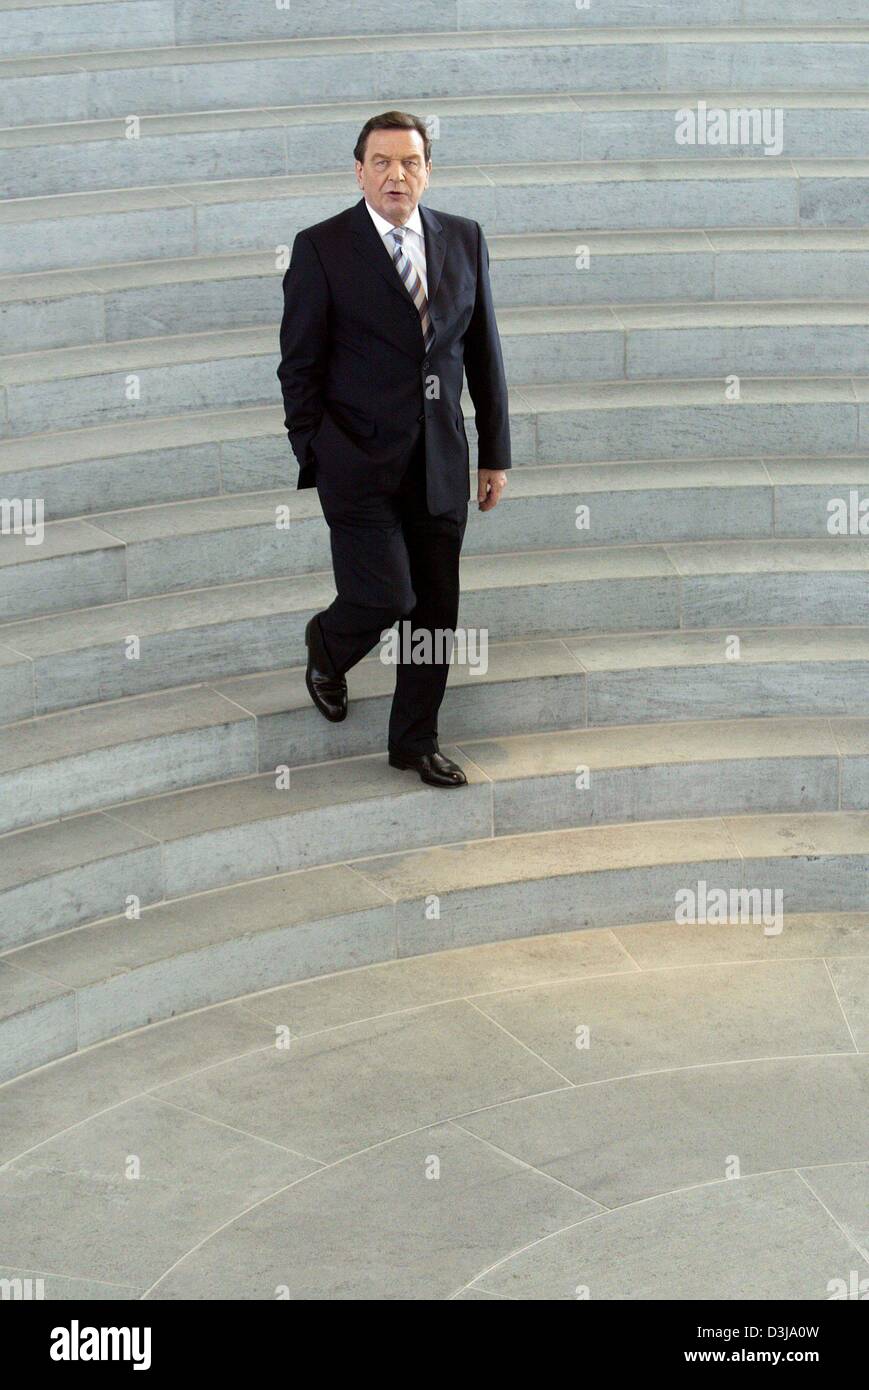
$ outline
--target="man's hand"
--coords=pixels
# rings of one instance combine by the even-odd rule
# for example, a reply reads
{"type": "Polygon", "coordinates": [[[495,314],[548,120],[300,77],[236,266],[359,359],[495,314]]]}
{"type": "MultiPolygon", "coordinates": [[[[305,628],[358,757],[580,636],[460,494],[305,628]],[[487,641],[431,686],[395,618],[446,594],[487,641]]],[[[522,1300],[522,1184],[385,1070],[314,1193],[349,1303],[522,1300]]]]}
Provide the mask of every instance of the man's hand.
{"type": "Polygon", "coordinates": [[[484,511],[490,510],[498,504],[502,490],[506,487],[507,479],[505,471],[489,469],[478,469],[478,489],[477,498],[479,510],[484,511]]]}

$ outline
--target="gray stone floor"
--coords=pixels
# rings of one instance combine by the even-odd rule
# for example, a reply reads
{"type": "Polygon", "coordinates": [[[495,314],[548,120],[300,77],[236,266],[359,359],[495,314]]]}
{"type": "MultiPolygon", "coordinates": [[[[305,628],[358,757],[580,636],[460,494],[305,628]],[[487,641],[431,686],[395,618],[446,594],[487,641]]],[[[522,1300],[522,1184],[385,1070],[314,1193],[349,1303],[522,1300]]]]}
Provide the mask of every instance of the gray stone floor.
{"type": "Polygon", "coordinates": [[[792,917],[778,938],[751,927],[658,924],[545,936],[404,960],[265,992],[139,1031],[38,1070],[0,1090],[0,1279],[43,1279],[44,1297],[104,1299],[828,1299],[837,1279],[852,1287],[869,1277],[869,1007],[869,913],[792,917]]]}

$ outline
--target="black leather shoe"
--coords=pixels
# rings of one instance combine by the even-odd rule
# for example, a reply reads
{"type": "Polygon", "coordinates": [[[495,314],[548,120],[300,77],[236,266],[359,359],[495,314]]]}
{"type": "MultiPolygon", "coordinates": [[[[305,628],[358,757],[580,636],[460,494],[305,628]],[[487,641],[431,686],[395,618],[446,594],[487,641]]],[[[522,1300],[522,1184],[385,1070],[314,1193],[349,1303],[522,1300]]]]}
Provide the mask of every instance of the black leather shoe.
{"type": "Polygon", "coordinates": [[[411,769],[417,771],[422,781],[433,786],[448,787],[464,785],[468,782],[464,772],[458,764],[438,752],[418,754],[405,754],[389,751],[388,757],[390,766],[401,769],[411,769]]]}
{"type": "Polygon", "coordinates": [[[332,674],[322,668],[326,663],[323,656],[322,639],[320,633],[312,630],[317,621],[316,614],[308,623],[305,630],[305,639],[308,655],[305,679],[307,689],[315,706],[326,719],[332,722],[342,722],[347,716],[347,685],[344,677],[332,674]]]}

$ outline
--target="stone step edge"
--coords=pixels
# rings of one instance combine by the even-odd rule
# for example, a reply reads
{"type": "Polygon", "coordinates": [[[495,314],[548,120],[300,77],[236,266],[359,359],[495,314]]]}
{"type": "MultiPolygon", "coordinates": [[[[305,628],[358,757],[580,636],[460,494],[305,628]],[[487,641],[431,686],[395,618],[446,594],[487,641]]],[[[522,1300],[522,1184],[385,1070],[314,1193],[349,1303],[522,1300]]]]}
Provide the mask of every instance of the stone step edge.
{"type": "MultiPolygon", "coordinates": [[[[17,1082],[27,1080],[48,1067],[63,1066],[64,1062],[84,1055],[111,1043],[121,1043],[138,1033],[149,1032],[183,1015],[173,1015],[168,1019],[161,1019],[99,1041],[63,1053],[53,1060],[43,1062],[14,1075],[5,1081],[0,1081],[0,1094],[5,1086],[14,1086],[17,1082]]],[[[268,985],[260,989],[243,993],[206,1008],[240,1005],[297,985],[303,989],[307,981],[302,979],[287,985],[268,985]]],[[[819,916],[830,916],[830,913],[806,912],[786,912],[783,917],[783,933],[815,924],[819,916]]],[[[668,920],[660,920],[618,924],[600,930],[612,933],[617,938],[620,931],[669,928],[671,924],[668,920]]],[[[867,913],[858,911],[835,912],[836,921],[847,928],[852,923],[861,927],[866,925],[867,913]]],[[[334,973],[344,975],[356,974],[390,962],[386,960],[366,964],[346,967],[334,973]]],[[[426,1004],[400,1005],[388,1012],[391,1016],[427,1007],[426,1004]]],[[[828,955],[808,953],[800,956],[789,956],[789,960],[828,960],[828,955]]],[[[436,1000],[436,1004],[453,1002],[467,996],[448,993],[436,1000]]],[[[533,942],[534,936],[508,938],[512,943],[533,942]]],[[[443,954],[448,955],[461,952],[465,947],[448,948],[443,954]]],[[[664,970],[684,968],[679,965],[665,965],[657,968],[664,970]]],[[[723,956],[720,961],[716,958],[713,964],[728,963],[731,958],[723,956]]],[[[324,1029],[318,1028],[303,1036],[312,1037],[324,1029]]],[[[364,1015],[350,1023],[368,1021],[368,1016],[364,1015]]],[[[596,976],[585,973],[581,979],[591,979],[596,976]]],[[[181,1073],[177,1079],[183,1080],[188,1073],[181,1073]]],[[[581,977],[569,976],[564,978],[571,981],[581,977]]],[[[53,1134],[45,1134],[44,1139],[53,1138],[53,1134]]],[[[329,1031],[333,1025],[327,1024],[324,1030],[329,1031]]],[[[189,1009],[188,1015],[198,1011],[189,1009]]],[[[326,976],[308,977],[322,979],[326,976]]],[[[8,1162],[18,1155],[12,1155],[8,1162]]]]}
{"type": "MultiPolygon", "coordinates": [[[[8,744],[39,733],[44,725],[67,736],[40,758],[20,761],[1,775],[13,777],[40,769],[45,773],[58,764],[90,758],[98,759],[162,739],[192,737],[205,730],[253,730],[260,747],[260,720],[267,731],[270,719],[313,716],[303,679],[303,665],[123,697],[33,716],[0,727],[0,740],[8,744]],[[79,723],[87,719],[101,738],[83,747],[79,723]],[[105,737],[107,721],[116,725],[113,736],[105,737]],[[125,727],[132,714],[133,730],[125,727]]],[[[583,659],[583,650],[613,640],[583,637],[529,639],[491,644],[496,662],[476,681],[481,688],[519,681],[525,689],[534,681],[573,679],[581,689],[609,680],[627,679],[643,670],[651,681],[655,672],[706,670],[732,665],[721,654],[731,630],[720,629],[721,648],[704,660],[678,658],[692,656],[689,640],[702,632],[682,629],[657,633],[626,634],[633,643],[659,636],[682,647],[667,660],[600,666],[583,659]],[[511,652],[526,655],[528,668],[511,675],[501,669],[511,652]]],[[[741,643],[757,638],[758,646],[772,633],[772,647],[764,649],[762,658],[743,660],[745,669],[847,667],[852,663],[869,665],[869,626],[823,628],[805,626],[785,630],[792,642],[798,643],[798,654],[784,642],[775,647],[782,629],[738,628],[741,643]],[[847,645],[856,638],[857,646],[852,656],[847,645]],[[829,650],[841,642],[842,651],[829,650]]],[[[356,667],[350,681],[353,704],[363,709],[373,701],[388,702],[392,693],[376,658],[368,657],[356,667]]],[[[0,847],[13,842],[6,837],[57,825],[63,820],[108,810],[130,801],[91,806],[3,830],[0,847]]],[[[824,709],[806,714],[745,714],[743,720],[804,718],[813,720],[861,718],[839,709],[824,709]]],[[[618,722],[589,722],[587,708],[583,728],[590,734],[622,727],[657,729],[662,721],[642,718],[629,725],[618,722]]],[[[266,774],[255,748],[240,762],[245,780],[266,774]]],[[[177,790],[134,796],[136,803],[179,794],[177,790]]],[[[458,675],[452,685],[460,689],[473,688],[473,677],[458,675]]],[[[295,766],[314,769],[336,760],[315,758],[295,766]]],[[[350,754],[351,761],[377,755],[377,751],[350,754]]],[[[716,631],[703,628],[703,639],[714,639],[716,631]]],[[[193,792],[204,784],[194,783],[181,790],[193,792]]],[[[528,731],[511,733],[509,737],[528,738],[528,731]]],[[[677,718],[662,722],[675,725],[685,722],[677,718]]]]}
{"type": "MultiPolygon", "coordinates": [[[[730,629],[705,628],[701,629],[680,628],[591,635],[584,633],[557,635],[546,638],[517,638],[490,643],[490,653],[547,645],[563,651],[565,660],[574,663],[564,673],[590,677],[635,669],[652,670],[659,669],[660,663],[650,661],[635,667],[616,665],[611,667],[583,666],[579,657],[570,655],[568,644],[572,642],[589,645],[627,637],[634,644],[649,638],[660,637],[676,643],[699,637],[708,638],[729,633],[730,629]]],[[[0,734],[17,725],[28,725],[40,720],[66,718],[88,711],[103,711],[129,704],[133,701],[155,701],[202,691],[222,694],[229,686],[238,697],[237,685],[263,683],[282,679],[288,682],[297,677],[300,691],[304,666],[296,665],[225,677],[210,681],[201,680],[163,689],[83,704],[7,722],[0,726],[0,734]]],[[[743,639],[748,635],[772,634],[773,639],[783,633],[800,636],[805,645],[804,658],[821,662],[831,660],[826,654],[813,659],[811,645],[814,636],[824,645],[836,637],[863,636],[868,632],[865,625],[831,625],[825,628],[810,624],[771,628],[762,628],[749,624],[739,624],[739,633],[743,639]]],[[[376,659],[367,656],[353,669],[364,675],[376,667],[376,659]]],[[[0,643],[0,653],[13,655],[22,663],[37,660],[0,643]]],[[[354,701],[383,698],[381,692],[359,691],[354,694],[354,701]]],[[[792,656],[778,658],[773,652],[768,661],[750,663],[764,665],[794,661],[792,656]]],[[[698,666],[722,664],[710,662],[685,661],[669,663],[683,666],[686,670],[698,666]]],[[[308,697],[300,697],[297,704],[288,708],[304,708],[308,697]]],[[[244,713],[256,716],[256,712],[241,705],[244,713]]],[[[238,706],[239,697],[232,701],[238,706]]],[[[845,659],[863,660],[859,657],[845,659]]]]}
{"type": "MultiPolygon", "coordinates": [[[[277,437],[290,449],[283,423],[283,411],[279,405],[251,404],[225,409],[149,416],[141,421],[124,420],[0,439],[0,475],[21,469],[30,450],[41,446],[60,451],[51,459],[41,461],[39,467],[59,467],[73,463],[206,443],[236,443],[250,438],[277,437]]],[[[646,380],[526,385],[510,389],[510,416],[516,420],[586,410],[648,409],[654,402],[649,400],[649,393],[663,398],[661,404],[680,408],[720,406],[722,402],[721,384],[714,378],[663,378],[646,380]],[[550,403],[552,391],[571,398],[553,408],[550,403]]],[[[759,377],[742,377],[742,403],[751,406],[828,403],[858,405],[869,402],[869,378],[844,376],[818,377],[759,377]]],[[[463,395],[463,418],[473,426],[473,403],[463,395]]],[[[761,451],[763,458],[777,457],[761,451]]]]}
{"type": "MultiPolygon", "coordinates": [[[[787,331],[820,328],[866,327],[869,322],[869,299],[831,300],[822,298],[810,300],[752,301],[707,301],[601,304],[504,306],[498,313],[500,334],[505,345],[514,339],[544,338],[603,333],[620,335],[628,346],[632,336],[646,331],[671,334],[757,330],[787,331]],[[666,321],[676,310],[680,315],[679,322],[666,321]],[[545,317],[546,322],[534,323],[534,316],[545,317]],[[728,323],[715,322],[724,317],[735,320],[728,323]]],[[[98,379],[121,372],[202,365],[234,358],[277,358],[274,325],[248,325],[40,349],[0,356],[0,389],[69,380],[98,379]],[[94,359],[100,356],[116,358],[96,366],[94,359]]],[[[615,380],[654,382],[670,378],[626,376],[615,380]]],[[[812,379],[841,379],[841,373],[818,373],[812,379]]],[[[711,379],[700,376],[691,379],[701,381],[711,379]]]]}
{"type": "MultiPolygon", "coordinates": [[[[838,537],[808,538],[781,537],[635,542],[491,552],[465,555],[463,594],[483,596],[505,589],[542,590],[551,586],[599,583],[605,579],[654,584],[671,583],[682,593],[688,583],[735,575],[865,574],[864,553],[865,541],[858,534],[838,537]],[[585,571],[555,573],[550,577],[515,577],[510,584],[497,584],[484,568],[490,560],[522,562],[533,556],[538,565],[548,560],[557,566],[565,556],[567,565],[586,566],[585,571]],[[717,568],[690,566],[690,560],[716,549],[728,552],[717,568]],[[593,572],[594,562],[611,557],[618,561],[619,572],[605,575],[593,572]],[[770,567],[769,561],[789,548],[795,553],[785,569],[770,567]],[[734,567],[731,562],[741,550],[751,549],[750,564],[734,567]],[[807,566],[805,560],[819,555],[822,563],[807,566]],[[691,552],[676,557],[673,552],[691,552]]],[[[128,619],[175,605],[199,595],[212,602],[234,591],[267,597],[284,585],[289,589],[283,606],[268,611],[303,615],[324,606],[323,592],[335,593],[332,570],[325,568],[292,575],[201,586],[12,618],[0,624],[0,653],[31,659],[22,648],[21,628],[35,624],[88,622],[95,615],[115,614],[123,608],[128,619]]],[[[194,626],[204,628],[242,619],[202,615],[194,626]]],[[[149,639],[168,631],[190,630],[193,625],[169,626],[163,625],[143,634],[149,639]]],[[[98,639],[84,645],[95,648],[107,643],[98,639]]],[[[260,615],[248,612],[248,620],[260,615]]],[[[84,649],[67,646],[64,651],[84,649]]]]}
{"type": "MultiPolygon", "coordinates": [[[[505,48],[566,46],[593,47],[634,45],[771,42],[795,43],[816,42],[838,43],[845,39],[856,42],[869,42],[869,25],[857,23],[825,24],[800,24],[775,23],[716,26],[574,26],[555,29],[542,28],[466,30],[387,31],[354,35],[316,35],[300,37],[263,38],[249,41],[205,41],[197,43],[13,56],[0,61],[0,78],[36,69],[42,76],[49,73],[123,69],[130,55],[153,55],[153,65],[172,66],[189,62],[192,54],[214,54],[212,61],[250,61],[251,50],[258,50],[256,57],[301,57],[372,52],[381,54],[383,37],[407,41],[406,47],[429,51],[475,49],[474,39],[480,35],[499,38],[505,48]]],[[[400,44],[391,51],[402,51],[400,44]]],[[[494,46],[485,43],[487,52],[494,46]]]]}
{"type": "MultiPolygon", "coordinates": [[[[188,207],[192,213],[197,206],[263,201],[292,196],[352,195],[354,186],[350,175],[343,173],[266,176],[148,186],[12,198],[0,203],[0,225],[26,224],[51,219],[93,215],[121,215],[132,211],[188,207]]],[[[539,183],[545,183],[547,169],[576,171],[576,182],[595,182],[594,175],[606,182],[746,180],[820,178],[869,177],[869,159],[780,157],[773,166],[769,159],[724,157],[717,159],[653,159],[622,161],[576,161],[535,165],[539,183]]],[[[510,172],[527,170],[527,163],[439,166],[437,172],[445,180],[441,185],[436,176],[431,188],[434,199],[441,187],[480,187],[481,175],[487,187],[510,188],[510,172]]],[[[519,187],[530,186],[519,174],[519,187]]]]}
{"type": "Polygon", "coordinates": [[[144,926],[186,911],[186,942],[174,930],[149,956],[142,919],[113,918],[97,926],[84,926],[4,955],[3,964],[22,974],[34,992],[43,989],[43,1004],[30,1000],[6,1021],[14,1031],[28,1014],[42,1034],[51,1032],[44,1012],[58,1006],[65,1017],[42,1063],[147,1024],[274,985],[287,984],[362,965],[521,936],[538,913],[548,915],[543,932],[598,928],[664,919],[664,901],[676,903],[678,894],[694,892],[697,904],[707,890],[781,892],[780,908],[789,913],[861,911],[850,900],[869,860],[869,813],[725,817],[538,832],[513,837],[510,855],[499,841],[493,871],[480,873],[479,840],[365,860],[365,866],[305,869],[238,888],[219,889],[183,901],[180,907],[143,909],[144,926]],[[493,897],[501,910],[486,912],[482,928],[468,909],[431,927],[423,910],[435,894],[439,903],[493,897]],[[240,905],[264,912],[270,894],[273,920],[245,924],[240,905]],[[423,874],[415,883],[382,885],[400,867],[423,874]],[[772,885],[751,880],[750,866],[776,867],[772,885]],[[450,856],[458,851],[475,876],[450,874],[450,856]],[[576,902],[568,891],[572,879],[600,898],[576,902]],[[629,892],[633,913],[620,911],[619,893],[629,892]],[[599,861],[604,840],[610,841],[606,864],[599,861]]]}
{"type": "MultiPolygon", "coordinates": [[[[323,518],[315,489],[298,491],[289,485],[252,492],[209,494],[201,497],[65,516],[45,522],[45,536],[62,536],[69,531],[73,542],[61,552],[41,554],[37,550],[23,551],[7,563],[53,563],[98,550],[117,550],[224,535],[254,527],[271,528],[276,523],[273,515],[251,516],[237,515],[235,509],[260,508],[269,513],[280,507],[287,508],[290,528],[323,518]],[[148,514],[164,514],[165,526],[146,536],[117,536],[112,526],[148,514]]],[[[545,464],[515,468],[500,505],[512,507],[554,497],[607,496],[630,497],[637,494],[684,492],[736,492],[747,489],[763,489],[774,497],[780,489],[869,485],[869,455],[853,455],[820,460],[804,460],[809,475],[823,463],[824,479],[791,477],[777,480],[768,472],[777,462],[773,459],[713,461],[742,467],[743,477],[721,478],[709,473],[690,476],[690,470],[711,462],[706,460],[668,462],[665,466],[618,461],[599,465],[545,464]],[[566,486],[556,494],[545,483],[560,474],[566,486]],[[596,473],[588,478],[581,475],[602,469],[612,473],[611,479],[596,473]],[[629,469],[634,476],[626,484],[623,474],[629,469]]],[[[644,546],[651,544],[699,544],[703,541],[638,540],[621,542],[603,541],[600,548],[644,546]]],[[[765,539],[788,541],[821,539],[813,536],[777,535],[774,529],[765,539]]],[[[484,554],[500,554],[495,536],[484,554]]],[[[7,562],[0,544],[0,574],[7,562]]],[[[788,468],[797,469],[801,461],[789,459],[788,468]]],[[[158,591],[153,597],[185,590],[158,591]]],[[[598,548],[586,541],[582,550],[598,548]]],[[[293,570],[286,578],[308,572],[293,570]]]]}
{"type": "MultiPolygon", "coordinates": [[[[813,715],[805,716],[780,715],[761,718],[718,718],[651,724],[566,727],[540,733],[455,739],[442,747],[447,756],[457,757],[477,791],[487,788],[486,811],[491,832],[487,839],[503,839],[514,832],[501,828],[495,790],[500,786],[572,778],[584,753],[581,740],[607,734],[614,738],[639,731],[640,737],[627,758],[598,753],[588,764],[592,774],[627,773],[642,768],[689,768],[715,764],[786,763],[803,759],[837,761],[840,797],[844,765],[869,758],[859,747],[861,725],[869,729],[869,718],[813,715]],[[787,731],[800,746],[770,748],[767,744],[743,752],[717,748],[708,758],[694,752],[694,739],[708,731],[711,740],[720,740],[736,725],[764,735],[787,731]],[[486,748],[492,744],[524,744],[544,758],[543,763],[524,770],[486,770],[486,748]],[[569,766],[545,767],[545,754],[554,741],[576,740],[575,758],[569,766]],[[657,758],[653,753],[662,735],[670,741],[667,753],[657,758]],[[842,747],[842,737],[854,732],[858,746],[842,747]]],[[[208,804],[200,820],[193,813],[208,795],[230,796],[258,783],[264,786],[274,781],[274,772],[255,772],[108,805],[0,834],[0,855],[13,857],[30,842],[46,853],[57,853],[57,836],[76,839],[82,830],[94,829],[91,854],[59,864],[46,860],[46,870],[0,888],[0,896],[153,847],[182,845],[203,835],[215,835],[280,820],[287,822],[332,811],[352,817],[361,806],[377,801],[410,803],[433,794],[419,781],[386,773],[385,753],[342,756],[326,762],[294,764],[286,768],[290,779],[307,772],[325,783],[341,768],[370,773],[352,796],[278,808],[268,815],[239,814],[234,820],[223,816],[211,823],[208,804]],[[189,824],[183,833],[161,833],[154,823],[163,808],[182,808],[187,802],[189,824]],[[128,834],[128,841],[107,851],[99,833],[121,826],[128,834]],[[152,812],[147,830],[135,814],[144,808],[152,812]]],[[[372,857],[372,850],[362,853],[312,860],[308,867],[326,867],[372,857]]],[[[192,894],[165,895],[148,906],[176,902],[192,894]]],[[[231,887],[251,881],[250,875],[210,886],[231,887]]],[[[634,824],[630,819],[595,824],[634,824]]],[[[665,817],[644,817],[646,823],[656,823],[665,817]]]]}
{"type": "MultiPolygon", "coordinates": [[[[624,255],[669,254],[744,254],[776,251],[863,252],[869,250],[869,229],[857,227],[829,228],[794,227],[744,230],[710,229],[673,232],[653,228],[648,231],[617,230],[498,234],[487,238],[491,262],[509,264],[515,261],[562,258],[574,255],[577,242],[588,245],[592,254],[624,255]],[[834,241],[844,244],[833,248],[823,244],[834,241]],[[789,240],[794,244],[788,248],[780,244],[789,240]]],[[[0,304],[49,299],[61,300],[83,294],[107,296],[129,290],[159,288],[172,284],[220,283],[238,278],[276,278],[273,251],[243,251],[160,258],[151,261],[109,262],[97,266],[0,274],[0,304]],[[154,267],[161,271],[159,279],[145,278],[154,267]],[[191,266],[198,270],[194,277],[184,272],[191,266]]],[[[713,303],[736,304],[744,301],[717,301],[713,303]]]]}
{"type": "MultiPolygon", "coordinates": [[[[425,109],[427,113],[459,118],[569,112],[586,113],[667,111],[694,103],[697,95],[686,88],[671,91],[623,91],[487,94],[474,97],[439,98],[411,96],[393,98],[394,109],[409,110],[425,109]]],[[[335,102],[236,107],[140,116],[141,138],[171,134],[216,134],[252,129],[279,129],[331,124],[350,124],[358,118],[348,110],[348,103],[335,102]]],[[[707,107],[753,107],[770,105],[795,110],[847,111],[869,109],[869,91],[856,89],[769,91],[722,88],[703,94],[707,107]]],[[[77,146],[124,137],[127,128],[125,117],[90,117],[86,118],[0,127],[0,149],[38,148],[66,144],[77,146]]],[[[383,109],[383,103],[368,99],[353,103],[361,118],[370,106],[372,114],[383,109]]]]}
{"type": "MultiPolygon", "coordinates": [[[[869,718],[862,716],[786,714],[762,717],[716,718],[648,723],[594,725],[582,724],[520,734],[474,736],[450,740],[449,748],[460,752],[475,768],[475,779],[494,786],[506,779],[486,772],[472,757],[473,747],[499,742],[544,742],[563,738],[618,734],[639,729],[653,745],[665,733],[677,741],[702,725],[716,735],[723,726],[734,723],[772,729],[786,725],[806,726],[810,735],[813,725],[825,724],[834,738],[837,730],[844,732],[849,724],[869,723],[869,718]]],[[[0,832],[0,850],[12,850],[24,837],[51,827],[62,828],[74,822],[97,821],[105,817],[120,820],[134,808],[147,805],[156,807],[185,798],[195,800],[208,790],[226,790],[272,778],[275,770],[265,770],[195,785],[178,790],[141,796],[10,831],[0,832]]],[[[288,774],[311,772],[327,777],[329,769],[366,764],[375,769],[385,756],[382,752],[339,756],[330,760],[287,764],[288,774]]],[[[595,761],[592,771],[608,771],[641,766],[682,766],[707,760],[665,756],[650,759],[639,756],[636,761],[595,761]]],[[[723,754],[707,761],[750,761],[754,756],[786,760],[799,754],[788,752],[757,753],[744,756],[723,754]]],[[[106,747],[120,747],[126,744],[163,736],[165,729],[149,731],[145,726],[134,737],[106,747]]],[[[518,779],[566,776],[572,768],[561,768],[550,772],[538,770],[515,775],[518,779]]],[[[412,784],[397,778],[393,787],[373,790],[371,795],[408,792],[412,784]]],[[[162,843],[175,842],[175,837],[147,832],[146,839],[162,843]]],[[[262,716],[238,706],[235,714],[254,719],[262,716]]],[[[840,750],[834,755],[840,759],[865,756],[840,750]]],[[[193,686],[172,693],[206,689],[214,692],[214,687],[193,686]]],[[[807,754],[815,757],[827,755],[816,747],[807,754]]],[[[360,699],[382,698],[375,695],[363,694],[360,699]]],[[[596,674],[577,668],[577,675],[596,674]]],[[[22,723],[36,724],[43,716],[22,723]]],[[[128,699],[108,703],[119,704],[130,703],[128,699]]],[[[81,710],[71,710],[64,713],[73,715],[81,710]]],[[[15,726],[6,725],[5,731],[14,730],[15,726]]],[[[343,798],[335,805],[345,805],[343,798]]],[[[154,697],[131,697],[148,700],[154,697]]]]}

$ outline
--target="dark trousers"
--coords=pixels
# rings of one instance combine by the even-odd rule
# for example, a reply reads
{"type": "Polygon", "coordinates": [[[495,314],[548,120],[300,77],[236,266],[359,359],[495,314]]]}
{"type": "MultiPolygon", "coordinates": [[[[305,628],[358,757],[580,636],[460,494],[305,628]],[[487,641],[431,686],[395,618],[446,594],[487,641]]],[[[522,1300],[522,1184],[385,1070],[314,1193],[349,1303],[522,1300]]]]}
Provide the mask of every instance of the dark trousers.
{"type": "MultiPolygon", "coordinates": [[[[467,520],[467,502],[460,512],[432,517],[426,505],[425,455],[419,443],[410,455],[406,469],[397,481],[361,498],[350,493],[344,498],[319,491],[325,517],[328,522],[337,598],[318,617],[326,670],[342,675],[378,644],[382,633],[398,620],[410,622],[413,632],[455,630],[459,601],[459,558],[467,520]]],[[[419,754],[438,750],[438,715],[449,673],[449,660],[425,664],[410,663],[402,644],[388,729],[388,749],[419,754]]]]}

